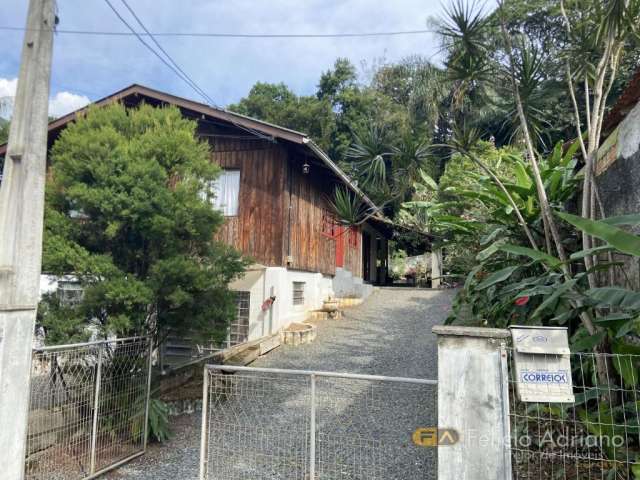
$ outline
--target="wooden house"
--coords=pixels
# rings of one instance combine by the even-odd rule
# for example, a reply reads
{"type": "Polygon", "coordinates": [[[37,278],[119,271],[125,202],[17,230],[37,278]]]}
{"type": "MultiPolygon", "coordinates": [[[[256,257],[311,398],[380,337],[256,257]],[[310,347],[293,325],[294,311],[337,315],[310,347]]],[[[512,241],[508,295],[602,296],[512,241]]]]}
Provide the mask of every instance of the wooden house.
{"type": "MultiPolygon", "coordinates": [[[[310,310],[319,309],[328,297],[365,297],[371,292],[372,284],[385,283],[387,276],[387,241],[390,235],[389,224],[379,212],[361,226],[350,228],[341,227],[330,209],[328,201],[336,186],[344,186],[356,194],[374,211],[376,207],[320,148],[305,134],[138,85],[132,85],[94,103],[99,106],[120,102],[132,108],[143,102],[155,106],[173,105],[179,108],[183,115],[198,122],[198,135],[208,140],[211,146],[211,159],[224,169],[216,185],[217,197],[212,208],[219,208],[227,218],[216,239],[234,246],[256,262],[242,278],[230,286],[238,292],[238,317],[228,342],[234,344],[267,336],[294,321],[304,320],[310,310]],[[266,311],[261,308],[265,299],[275,295],[276,301],[266,311]]],[[[86,109],[81,109],[49,123],[49,148],[53,145],[61,130],[86,109]]],[[[0,146],[0,156],[4,155],[7,146],[0,146]]]]}

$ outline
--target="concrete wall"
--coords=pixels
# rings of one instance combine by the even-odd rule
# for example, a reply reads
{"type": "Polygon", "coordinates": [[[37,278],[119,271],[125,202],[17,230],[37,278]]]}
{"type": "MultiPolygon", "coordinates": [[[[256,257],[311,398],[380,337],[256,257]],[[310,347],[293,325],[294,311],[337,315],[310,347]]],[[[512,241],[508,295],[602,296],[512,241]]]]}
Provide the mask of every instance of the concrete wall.
{"type": "MultiPolygon", "coordinates": [[[[606,216],[614,216],[627,214],[640,213],[640,103],[625,117],[618,127],[603,143],[598,155],[598,162],[596,168],[597,175],[596,179],[606,216]]],[[[631,282],[631,287],[640,291],[640,259],[621,255],[616,261],[621,261],[625,263],[625,271],[631,282]]],[[[625,287],[625,277],[621,272],[617,272],[617,283],[625,287]]],[[[640,236],[640,227],[629,230],[640,236]]]]}
{"type": "Polygon", "coordinates": [[[510,336],[509,331],[499,329],[444,326],[434,326],[433,331],[438,337],[438,429],[454,429],[460,437],[454,445],[442,445],[438,447],[438,480],[512,480],[511,465],[507,358],[504,347],[510,336]]]}
{"type": "MultiPolygon", "coordinates": [[[[336,294],[334,287],[335,277],[317,273],[293,270],[282,267],[266,267],[259,265],[249,267],[243,276],[229,285],[232,290],[250,292],[249,329],[249,342],[273,334],[292,323],[304,321],[312,310],[321,309],[326,299],[337,296],[347,296],[341,291],[336,294]],[[304,305],[293,305],[293,282],[305,282],[304,305]],[[262,311],[262,304],[272,295],[276,295],[276,300],[268,310],[262,311]]],[[[348,296],[365,297],[370,293],[371,287],[367,285],[363,286],[362,279],[352,276],[348,271],[340,269],[342,274],[337,281],[343,290],[353,293],[348,296]]],[[[47,275],[41,275],[41,295],[57,291],[59,280],[74,280],[73,276],[58,277],[47,275]]]]}
{"type": "Polygon", "coordinates": [[[322,308],[323,301],[334,295],[331,277],[318,273],[289,270],[283,267],[269,267],[247,272],[243,278],[230,285],[233,290],[250,292],[250,341],[275,333],[293,322],[300,322],[306,319],[310,311],[322,308]],[[293,282],[305,282],[304,305],[293,305],[293,282]],[[276,300],[268,311],[262,311],[262,303],[272,295],[276,295],[276,300]]]}

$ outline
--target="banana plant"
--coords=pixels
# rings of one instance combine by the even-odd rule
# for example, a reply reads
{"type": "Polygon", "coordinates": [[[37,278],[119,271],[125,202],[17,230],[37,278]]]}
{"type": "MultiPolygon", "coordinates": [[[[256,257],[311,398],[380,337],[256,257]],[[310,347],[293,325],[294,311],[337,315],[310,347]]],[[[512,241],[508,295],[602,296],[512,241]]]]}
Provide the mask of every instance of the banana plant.
{"type": "Polygon", "coordinates": [[[415,194],[416,200],[404,202],[398,216],[399,220],[403,223],[440,237],[449,237],[459,234],[466,235],[475,233],[480,226],[476,221],[459,216],[450,214],[450,210],[460,204],[456,201],[439,201],[440,186],[423,170],[418,170],[420,181],[414,183],[415,194]]]}

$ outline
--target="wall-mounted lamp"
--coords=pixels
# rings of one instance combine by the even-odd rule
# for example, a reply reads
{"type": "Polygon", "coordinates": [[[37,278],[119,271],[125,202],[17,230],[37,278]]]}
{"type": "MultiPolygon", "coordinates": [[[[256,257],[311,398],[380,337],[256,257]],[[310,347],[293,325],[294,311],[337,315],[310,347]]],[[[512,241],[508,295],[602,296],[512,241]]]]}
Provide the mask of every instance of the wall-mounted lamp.
{"type": "Polygon", "coordinates": [[[305,161],[302,168],[303,174],[308,174],[310,170],[310,165],[305,161]]]}

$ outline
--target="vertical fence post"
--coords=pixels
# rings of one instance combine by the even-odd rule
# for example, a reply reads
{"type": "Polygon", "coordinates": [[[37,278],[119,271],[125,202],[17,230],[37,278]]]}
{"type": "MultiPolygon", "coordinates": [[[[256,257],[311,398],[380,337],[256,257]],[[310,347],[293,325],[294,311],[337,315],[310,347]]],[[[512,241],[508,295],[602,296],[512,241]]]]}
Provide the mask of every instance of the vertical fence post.
{"type": "Polygon", "coordinates": [[[95,380],[93,414],[92,429],[91,445],[90,458],[90,474],[93,475],[96,470],[96,458],[97,438],[98,418],[99,402],[102,368],[102,353],[105,343],[97,344],[98,352],[97,368],[95,380]]]}
{"type": "Polygon", "coordinates": [[[150,402],[151,383],[152,365],[153,340],[149,336],[146,341],[147,343],[148,355],[147,376],[147,384],[145,402],[144,429],[143,451],[147,451],[148,435],[149,433],[148,430],[149,406],[150,402]]]}
{"type": "Polygon", "coordinates": [[[441,444],[438,448],[438,480],[511,480],[511,465],[509,427],[509,400],[505,351],[504,347],[510,335],[510,331],[500,329],[442,326],[435,326],[432,332],[438,336],[438,429],[454,429],[460,436],[455,444],[441,444]]]}
{"type": "Polygon", "coordinates": [[[207,447],[208,442],[207,433],[209,409],[208,400],[210,375],[209,370],[205,364],[204,370],[203,387],[202,418],[201,441],[200,468],[199,477],[200,480],[206,480],[207,476],[208,450],[207,447]]]}
{"type": "Polygon", "coordinates": [[[309,458],[310,480],[315,480],[316,454],[316,375],[312,373],[310,377],[311,383],[311,399],[310,422],[310,454],[309,458]]]}

